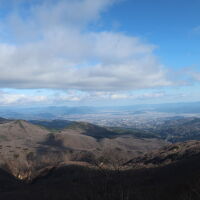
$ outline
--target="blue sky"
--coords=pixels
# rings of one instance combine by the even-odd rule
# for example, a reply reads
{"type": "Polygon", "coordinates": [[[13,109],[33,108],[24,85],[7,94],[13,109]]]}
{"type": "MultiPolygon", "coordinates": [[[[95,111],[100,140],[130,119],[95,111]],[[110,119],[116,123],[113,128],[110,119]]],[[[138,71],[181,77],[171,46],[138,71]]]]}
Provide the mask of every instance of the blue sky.
{"type": "Polygon", "coordinates": [[[158,46],[156,53],[159,57],[162,62],[169,67],[178,69],[185,66],[198,65],[200,62],[200,50],[199,46],[200,42],[199,38],[200,32],[200,16],[199,12],[200,6],[200,1],[196,0],[167,0],[169,1],[161,0],[135,0],[131,1],[129,0],[112,7],[109,12],[106,13],[104,17],[105,21],[107,21],[106,28],[112,27],[113,21],[119,24],[118,30],[126,33],[130,35],[138,36],[149,42],[158,46]],[[199,30],[194,30],[199,27],[199,30]]]}
{"type": "Polygon", "coordinates": [[[200,77],[200,0],[194,0],[77,0],[8,0],[10,1],[0,0],[0,105],[116,105],[126,105],[142,103],[156,103],[188,101],[200,101],[200,77]]]}

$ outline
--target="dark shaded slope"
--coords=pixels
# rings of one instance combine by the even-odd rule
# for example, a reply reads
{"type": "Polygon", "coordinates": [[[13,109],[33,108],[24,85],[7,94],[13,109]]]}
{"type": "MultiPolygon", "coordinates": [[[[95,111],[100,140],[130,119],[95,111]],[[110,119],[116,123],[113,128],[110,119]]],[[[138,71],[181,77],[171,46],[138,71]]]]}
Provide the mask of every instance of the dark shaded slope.
{"type": "Polygon", "coordinates": [[[139,200],[199,200],[200,186],[200,156],[194,157],[161,167],[157,168],[142,169],[138,170],[116,171],[112,171],[100,169],[92,169],[79,166],[67,166],[58,168],[52,171],[46,176],[39,177],[31,184],[16,184],[13,189],[11,184],[4,191],[0,193],[1,198],[8,200],[36,200],[89,200],[87,199],[96,200],[123,200],[121,199],[139,200]]]}
{"type": "Polygon", "coordinates": [[[80,133],[81,134],[93,137],[97,139],[107,138],[111,138],[117,136],[118,134],[116,132],[109,130],[106,128],[95,125],[90,123],[84,122],[74,122],[64,130],[61,132],[69,131],[74,132],[72,131],[76,131],[80,133]]]}
{"type": "Polygon", "coordinates": [[[0,124],[6,123],[11,121],[11,120],[3,118],[0,117],[0,124]]]}
{"type": "Polygon", "coordinates": [[[113,127],[109,127],[108,130],[109,130],[116,133],[116,135],[120,136],[127,135],[134,136],[132,137],[139,138],[155,138],[160,139],[161,137],[160,135],[146,130],[137,129],[133,128],[125,128],[113,127]]]}
{"type": "Polygon", "coordinates": [[[48,129],[59,130],[66,128],[68,126],[73,123],[73,122],[66,120],[50,120],[52,121],[48,120],[50,121],[44,120],[30,120],[29,122],[36,125],[42,126],[48,129]]]}

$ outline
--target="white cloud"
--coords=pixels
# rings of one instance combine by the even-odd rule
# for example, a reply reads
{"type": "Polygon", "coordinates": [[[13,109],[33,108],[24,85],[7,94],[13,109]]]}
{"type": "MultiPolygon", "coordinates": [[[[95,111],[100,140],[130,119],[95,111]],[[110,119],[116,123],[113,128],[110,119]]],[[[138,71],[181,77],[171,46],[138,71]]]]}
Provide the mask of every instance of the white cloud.
{"type": "Polygon", "coordinates": [[[198,82],[200,81],[200,71],[198,66],[190,66],[185,68],[184,68],[181,75],[187,80],[188,85],[189,85],[193,84],[194,85],[193,83],[198,82]]]}
{"type": "Polygon", "coordinates": [[[187,74],[190,74],[188,75],[194,79],[194,80],[199,81],[200,81],[200,72],[196,71],[191,71],[187,74]]]}
{"type": "Polygon", "coordinates": [[[167,77],[167,70],[158,61],[154,54],[154,45],[148,44],[142,41],[137,37],[128,36],[124,33],[103,31],[99,32],[91,31],[88,27],[89,24],[99,19],[102,12],[116,1],[104,0],[61,0],[57,1],[48,0],[35,4],[31,4],[27,18],[22,17],[21,11],[17,10],[18,6],[7,16],[6,20],[0,22],[7,32],[10,29],[16,32],[10,39],[15,40],[11,43],[0,38],[0,48],[0,88],[40,88],[71,89],[87,91],[115,91],[132,90],[144,88],[151,88],[163,86],[167,86],[172,84],[167,77]]]}
{"type": "Polygon", "coordinates": [[[0,91],[0,104],[3,105],[34,105],[34,104],[38,105],[45,104],[43,105],[59,104],[63,104],[71,102],[71,103],[80,102],[78,103],[85,102],[94,102],[98,100],[103,101],[125,100],[144,100],[161,98],[166,96],[166,94],[161,92],[144,93],[140,94],[132,94],[125,92],[80,92],[71,90],[64,93],[62,92],[57,92],[54,94],[49,95],[49,94],[40,95],[36,94],[27,94],[23,93],[23,89],[20,93],[18,92],[6,92],[0,91]]]}
{"type": "Polygon", "coordinates": [[[1,106],[4,105],[15,105],[15,104],[19,105],[22,104],[20,105],[29,104],[40,104],[48,101],[48,98],[45,96],[26,95],[24,94],[14,94],[10,93],[0,92],[0,102],[1,106]]]}
{"type": "Polygon", "coordinates": [[[144,92],[140,94],[134,93],[133,94],[128,92],[83,92],[69,91],[64,94],[60,95],[56,95],[55,101],[60,101],[64,102],[69,101],[86,101],[105,100],[140,100],[153,99],[162,98],[166,96],[168,96],[163,92],[144,92]]]}

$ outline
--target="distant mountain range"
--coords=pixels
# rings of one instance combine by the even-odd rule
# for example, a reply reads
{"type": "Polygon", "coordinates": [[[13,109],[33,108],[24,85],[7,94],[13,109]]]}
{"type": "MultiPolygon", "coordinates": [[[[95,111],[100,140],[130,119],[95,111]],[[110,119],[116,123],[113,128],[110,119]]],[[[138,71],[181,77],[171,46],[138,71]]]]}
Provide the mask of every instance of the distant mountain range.
{"type": "Polygon", "coordinates": [[[138,105],[122,106],[118,106],[114,107],[110,106],[93,107],[87,106],[72,107],[62,106],[57,106],[35,107],[19,107],[9,106],[11,107],[6,106],[0,107],[0,116],[7,118],[19,119],[30,120],[38,119],[41,120],[41,119],[45,120],[62,119],[69,115],[77,115],[90,114],[109,113],[116,112],[120,113],[127,112],[134,114],[141,114],[147,112],[173,113],[178,115],[181,114],[199,114],[200,112],[200,102],[192,102],[188,103],[176,103],[156,104],[138,105]]]}
{"type": "Polygon", "coordinates": [[[85,114],[94,113],[98,112],[98,109],[90,107],[76,107],[56,106],[48,106],[46,107],[0,107],[0,116],[4,117],[4,118],[23,119],[61,119],[64,117],[62,116],[73,114],[85,114]]]}

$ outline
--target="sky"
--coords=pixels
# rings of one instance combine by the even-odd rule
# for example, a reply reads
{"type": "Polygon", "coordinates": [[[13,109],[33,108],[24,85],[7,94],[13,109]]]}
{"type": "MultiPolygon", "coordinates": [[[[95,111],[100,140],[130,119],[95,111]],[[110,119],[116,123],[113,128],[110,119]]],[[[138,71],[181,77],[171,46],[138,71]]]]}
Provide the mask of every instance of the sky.
{"type": "Polygon", "coordinates": [[[0,0],[0,106],[31,105],[65,105],[72,106],[99,105],[125,105],[176,102],[187,102],[200,101],[200,0],[69,0],[0,0]]]}

